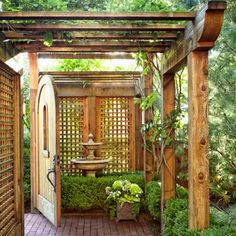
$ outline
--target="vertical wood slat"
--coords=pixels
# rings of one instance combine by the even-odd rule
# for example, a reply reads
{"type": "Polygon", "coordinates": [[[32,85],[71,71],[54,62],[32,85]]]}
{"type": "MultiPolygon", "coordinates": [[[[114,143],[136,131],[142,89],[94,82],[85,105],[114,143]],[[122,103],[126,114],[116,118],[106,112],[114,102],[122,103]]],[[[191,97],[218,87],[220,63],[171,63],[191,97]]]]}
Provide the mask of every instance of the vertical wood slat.
{"type": "Polygon", "coordinates": [[[23,188],[22,175],[23,171],[22,160],[22,149],[21,142],[22,142],[21,111],[20,79],[18,74],[1,61],[0,62],[0,154],[1,158],[0,165],[0,192],[1,190],[0,199],[0,235],[4,236],[10,234],[19,236],[23,234],[23,188]]]}
{"type": "Polygon", "coordinates": [[[16,234],[21,235],[23,235],[24,229],[24,215],[23,194],[24,194],[23,189],[23,175],[24,171],[23,160],[23,141],[22,136],[23,138],[22,113],[22,105],[21,94],[20,79],[20,75],[16,75],[14,78],[15,84],[14,106],[15,112],[14,131],[15,135],[14,139],[14,146],[15,158],[14,162],[15,188],[15,206],[16,218],[18,222],[22,225],[16,233],[16,234]]]}
{"type": "Polygon", "coordinates": [[[188,160],[189,194],[189,228],[194,229],[206,229],[209,225],[209,174],[208,151],[208,51],[196,51],[190,53],[188,57],[188,74],[189,78],[188,87],[188,98],[189,96],[188,105],[189,118],[188,149],[188,160]]]}
{"type": "Polygon", "coordinates": [[[38,60],[37,53],[28,53],[29,65],[29,77],[30,97],[30,160],[31,180],[31,210],[35,210],[33,209],[36,208],[37,202],[37,190],[36,192],[38,181],[37,182],[36,160],[36,113],[35,115],[36,100],[38,85],[38,78],[39,74],[38,69],[38,60]]]}
{"type": "MultiPolygon", "coordinates": [[[[176,161],[174,147],[169,145],[170,146],[166,146],[164,150],[164,154],[165,162],[163,162],[161,170],[161,177],[162,197],[161,201],[162,203],[162,210],[163,212],[165,202],[169,199],[173,197],[175,197],[176,179],[176,161]]],[[[171,112],[173,112],[175,108],[175,85],[174,74],[165,74],[164,76],[163,74],[162,85],[162,119],[163,121],[171,115],[171,112]]],[[[173,141],[174,138],[174,130],[170,130],[170,128],[169,127],[168,132],[169,133],[170,131],[170,136],[173,141]]]]}
{"type": "Polygon", "coordinates": [[[60,118],[59,101],[58,96],[56,90],[54,90],[55,92],[56,113],[56,161],[55,159],[56,163],[56,208],[57,210],[56,215],[57,223],[56,221],[57,226],[61,226],[61,177],[60,158],[60,118]]]}
{"type": "Polygon", "coordinates": [[[136,153],[135,151],[136,159],[136,169],[142,171],[143,171],[144,167],[142,151],[143,149],[142,136],[141,132],[142,122],[142,111],[137,103],[135,106],[135,145],[136,153]]]}
{"type": "Polygon", "coordinates": [[[129,170],[135,171],[136,169],[136,152],[135,131],[135,108],[133,98],[128,98],[129,102],[129,120],[130,124],[129,129],[129,141],[130,148],[129,165],[129,170]]]}

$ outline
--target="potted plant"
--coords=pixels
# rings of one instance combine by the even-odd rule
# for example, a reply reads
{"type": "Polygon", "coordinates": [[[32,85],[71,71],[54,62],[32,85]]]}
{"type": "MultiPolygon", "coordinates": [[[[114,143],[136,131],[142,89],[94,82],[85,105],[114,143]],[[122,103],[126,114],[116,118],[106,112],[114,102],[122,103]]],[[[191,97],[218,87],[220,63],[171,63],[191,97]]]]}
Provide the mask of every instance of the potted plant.
{"type": "Polygon", "coordinates": [[[117,220],[117,221],[122,220],[136,220],[136,216],[139,214],[140,208],[140,202],[141,198],[140,198],[143,192],[141,188],[136,184],[129,182],[131,181],[125,180],[116,180],[112,185],[112,187],[106,187],[106,192],[108,196],[106,200],[106,202],[109,206],[110,213],[113,217],[116,216],[117,220]]]}

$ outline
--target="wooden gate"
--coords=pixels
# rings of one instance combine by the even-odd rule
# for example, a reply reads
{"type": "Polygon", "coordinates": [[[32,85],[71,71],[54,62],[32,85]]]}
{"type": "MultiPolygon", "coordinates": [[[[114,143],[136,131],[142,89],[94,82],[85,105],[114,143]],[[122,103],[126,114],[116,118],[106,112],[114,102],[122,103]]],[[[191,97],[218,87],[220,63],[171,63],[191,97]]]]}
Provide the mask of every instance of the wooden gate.
{"type": "Polygon", "coordinates": [[[20,76],[4,63],[0,60],[0,236],[11,235],[23,235],[23,210],[24,208],[22,198],[23,193],[22,172],[23,174],[22,163],[21,140],[22,135],[21,122],[21,111],[20,82],[20,76]]]}
{"type": "Polygon", "coordinates": [[[57,160],[57,148],[56,144],[57,140],[56,133],[56,102],[54,90],[51,80],[46,76],[40,80],[39,87],[37,96],[36,115],[36,123],[37,127],[36,131],[37,139],[37,146],[36,175],[37,203],[36,208],[46,217],[56,226],[60,226],[60,166],[57,160]]]}

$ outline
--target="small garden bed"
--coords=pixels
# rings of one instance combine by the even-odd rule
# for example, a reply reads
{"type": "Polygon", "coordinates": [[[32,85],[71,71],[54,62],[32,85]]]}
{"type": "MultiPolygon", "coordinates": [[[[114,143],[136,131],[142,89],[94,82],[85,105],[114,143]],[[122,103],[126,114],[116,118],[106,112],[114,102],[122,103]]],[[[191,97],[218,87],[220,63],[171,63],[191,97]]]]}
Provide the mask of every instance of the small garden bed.
{"type": "Polygon", "coordinates": [[[92,177],[72,176],[61,176],[62,198],[62,207],[63,211],[71,211],[84,212],[92,210],[97,210],[102,209],[107,212],[108,211],[108,207],[105,203],[107,196],[105,189],[109,186],[111,187],[115,180],[127,180],[133,183],[138,184],[144,191],[144,179],[143,174],[139,173],[135,173],[127,172],[129,173],[104,175],[100,177],[96,178],[92,177]]]}

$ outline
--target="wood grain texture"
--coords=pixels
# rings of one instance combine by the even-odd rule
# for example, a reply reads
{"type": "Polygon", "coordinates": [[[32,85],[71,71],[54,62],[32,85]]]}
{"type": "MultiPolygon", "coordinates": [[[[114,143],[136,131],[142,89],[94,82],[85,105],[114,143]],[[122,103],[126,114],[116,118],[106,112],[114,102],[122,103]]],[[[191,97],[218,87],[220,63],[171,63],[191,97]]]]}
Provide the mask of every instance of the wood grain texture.
{"type": "Polygon", "coordinates": [[[15,72],[2,61],[0,61],[0,235],[4,236],[9,234],[18,236],[22,235],[24,229],[23,222],[24,207],[23,200],[23,167],[22,142],[23,138],[22,127],[22,117],[20,85],[20,75],[15,72]]]}
{"type": "MultiPolygon", "coordinates": [[[[162,178],[161,182],[162,190],[162,207],[164,207],[165,202],[169,199],[175,197],[176,179],[176,160],[174,147],[169,145],[165,147],[164,152],[164,157],[167,163],[163,163],[162,168],[162,178]]],[[[163,76],[162,87],[163,91],[162,92],[162,117],[163,121],[171,115],[175,108],[175,85],[174,74],[166,74],[163,76]]],[[[169,128],[167,133],[170,133],[170,137],[174,140],[175,131],[169,128]]]]}
{"type": "Polygon", "coordinates": [[[188,94],[189,99],[188,101],[189,123],[188,140],[188,161],[189,195],[189,228],[194,229],[203,229],[208,228],[209,224],[209,172],[208,149],[208,77],[208,52],[202,51],[191,52],[188,58],[188,77],[189,75],[188,94]]]}
{"type": "Polygon", "coordinates": [[[194,22],[189,22],[185,30],[184,34],[174,43],[170,49],[165,52],[162,58],[162,68],[163,74],[168,73],[175,72],[186,63],[187,59],[187,55],[192,51],[197,50],[208,50],[212,48],[221,30],[224,15],[224,11],[226,8],[226,1],[209,1],[203,8],[196,13],[196,17],[194,22]]]}
{"type": "MultiPolygon", "coordinates": [[[[144,147],[144,162],[145,180],[147,182],[152,181],[154,176],[154,160],[153,156],[151,152],[147,150],[148,149],[144,147]]],[[[144,89],[145,95],[146,97],[150,95],[153,91],[153,71],[150,67],[149,69],[146,75],[145,74],[144,89]]],[[[144,114],[145,120],[145,124],[153,120],[152,113],[150,110],[151,109],[148,109],[144,111],[146,113],[144,114]]],[[[154,56],[154,54],[148,54],[149,59],[152,60],[154,56]]],[[[150,133],[146,132],[145,137],[146,141],[148,138],[150,133]]],[[[151,66],[149,65],[143,65],[146,66],[151,66]]],[[[149,149],[150,151],[151,147],[149,147],[149,149]]]]}
{"type": "Polygon", "coordinates": [[[144,25],[136,24],[33,24],[9,24],[7,25],[1,22],[0,27],[3,31],[11,31],[12,29],[16,31],[18,30],[27,31],[36,31],[40,32],[47,31],[184,31],[185,27],[185,25],[177,24],[170,23],[170,24],[161,23],[153,24],[142,24],[144,25]]]}
{"type": "Polygon", "coordinates": [[[31,210],[33,210],[36,206],[37,200],[36,188],[37,184],[36,177],[36,117],[35,110],[36,102],[36,98],[38,86],[38,63],[37,54],[35,53],[28,53],[29,63],[29,77],[30,97],[30,126],[31,124],[30,135],[31,138],[30,143],[30,160],[31,180],[31,210]]]}
{"type": "Polygon", "coordinates": [[[0,20],[146,20],[144,21],[151,20],[194,20],[195,15],[194,12],[175,12],[177,13],[169,12],[133,12],[127,13],[119,12],[121,13],[105,12],[92,12],[72,11],[68,12],[46,11],[29,11],[25,12],[0,12],[0,20]]]}
{"type": "MultiPolygon", "coordinates": [[[[110,33],[104,32],[97,33],[89,32],[71,32],[71,36],[74,40],[79,39],[104,39],[109,40],[107,39],[114,40],[142,40],[161,39],[165,39],[169,40],[176,39],[177,37],[177,33],[173,32],[165,32],[151,33],[145,32],[147,33],[139,32],[132,32],[132,34],[128,33],[120,32],[108,32],[110,33]]],[[[36,34],[32,32],[21,32],[9,31],[5,31],[4,34],[7,39],[24,39],[39,40],[43,40],[44,38],[44,34],[42,33],[38,33],[36,34]]],[[[53,39],[56,40],[60,40],[60,35],[56,32],[52,32],[53,39]]]]}

